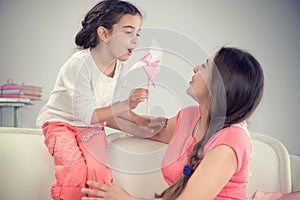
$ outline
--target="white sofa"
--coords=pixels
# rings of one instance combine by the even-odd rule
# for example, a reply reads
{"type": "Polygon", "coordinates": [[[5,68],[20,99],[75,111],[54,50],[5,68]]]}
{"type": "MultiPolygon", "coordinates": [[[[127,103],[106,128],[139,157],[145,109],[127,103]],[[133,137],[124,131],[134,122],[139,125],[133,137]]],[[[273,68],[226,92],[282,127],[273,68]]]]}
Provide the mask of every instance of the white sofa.
{"type": "MultiPolygon", "coordinates": [[[[50,200],[50,188],[54,178],[54,168],[52,158],[49,154],[43,142],[44,138],[40,129],[19,128],[5,128],[1,127],[0,133],[0,200],[50,200]]],[[[154,192],[160,192],[167,186],[163,179],[160,169],[160,162],[167,147],[165,144],[153,141],[130,136],[124,133],[117,132],[109,135],[108,158],[108,164],[111,166],[116,183],[121,184],[131,195],[148,198],[152,196],[154,192]]],[[[260,134],[252,133],[251,136],[253,140],[253,161],[251,165],[251,175],[249,181],[248,199],[251,199],[256,190],[260,190],[274,192],[288,193],[293,191],[300,190],[300,157],[288,154],[286,148],[278,141],[271,137],[260,134]]]]}

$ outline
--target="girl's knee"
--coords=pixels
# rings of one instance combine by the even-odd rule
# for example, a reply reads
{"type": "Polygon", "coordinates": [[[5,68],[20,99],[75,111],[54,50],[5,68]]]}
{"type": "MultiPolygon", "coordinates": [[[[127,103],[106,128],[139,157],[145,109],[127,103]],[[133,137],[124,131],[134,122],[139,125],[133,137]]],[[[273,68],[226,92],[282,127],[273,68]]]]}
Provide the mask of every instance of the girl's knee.
{"type": "Polygon", "coordinates": [[[81,188],[83,187],[63,187],[55,185],[51,187],[51,197],[55,200],[81,200],[81,198],[87,196],[81,192],[81,188]]]}
{"type": "Polygon", "coordinates": [[[57,184],[61,186],[68,187],[79,186],[81,187],[85,185],[87,174],[87,167],[85,163],[76,163],[78,164],[67,166],[56,166],[56,174],[55,172],[56,180],[57,184]]]}

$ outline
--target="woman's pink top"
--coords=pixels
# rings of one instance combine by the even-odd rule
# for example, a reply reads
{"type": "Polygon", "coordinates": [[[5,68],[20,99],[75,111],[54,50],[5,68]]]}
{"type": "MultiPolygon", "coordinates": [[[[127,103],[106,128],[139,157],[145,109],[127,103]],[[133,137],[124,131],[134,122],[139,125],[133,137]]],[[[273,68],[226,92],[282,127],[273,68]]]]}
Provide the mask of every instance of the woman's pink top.
{"type": "Polygon", "coordinates": [[[214,135],[208,142],[205,146],[203,152],[205,157],[211,150],[217,146],[222,145],[226,145],[232,148],[236,154],[237,162],[237,169],[225,186],[224,186],[215,199],[215,200],[234,199],[239,200],[246,199],[247,192],[248,186],[248,178],[250,174],[250,164],[252,157],[252,146],[251,139],[245,128],[241,126],[237,125],[233,125],[224,129],[223,129],[214,135]]]}
{"type": "MultiPolygon", "coordinates": [[[[203,152],[205,157],[214,147],[223,144],[231,147],[236,152],[238,166],[236,171],[229,181],[220,192],[215,199],[217,200],[224,199],[245,199],[247,191],[248,179],[250,172],[250,164],[252,152],[252,148],[251,139],[245,127],[238,125],[234,125],[221,130],[212,137],[205,146],[203,152]]],[[[185,108],[178,113],[177,120],[177,125],[170,143],[162,163],[162,171],[164,178],[169,185],[171,185],[182,175],[184,166],[187,164],[189,154],[192,152],[194,146],[198,141],[193,138],[192,135],[193,130],[200,116],[199,106],[191,106],[186,108],[185,108]]]]}
{"type": "Polygon", "coordinates": [[[177,124],[170,143],[169,143],[167,151],[163,159],[162,164],[162,172],[165,180],[170,186],[182,175],[183,169],[186,164],[188,160],[189,155],[192,151],[194,146],[198,141],[192,136],[192,133],[196,124],[200,117],[200,111],[198,106],[190,106],[181,110],[178,114],[176,120],[176,124],[177,124]]]}

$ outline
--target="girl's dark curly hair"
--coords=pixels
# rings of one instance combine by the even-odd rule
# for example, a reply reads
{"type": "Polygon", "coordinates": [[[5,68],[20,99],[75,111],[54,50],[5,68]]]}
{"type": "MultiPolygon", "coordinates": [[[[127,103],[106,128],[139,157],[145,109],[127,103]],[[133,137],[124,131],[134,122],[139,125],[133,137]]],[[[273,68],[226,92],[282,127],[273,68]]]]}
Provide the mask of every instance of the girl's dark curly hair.
{"type": "Polygon", "coordinates": [[[112,30],[114,24],[118,23],[122,16],[126,14],[134,15],[138,14],[138,15],[142,16],[140,11],[132,4],[128,2],[117,0],[104,0],[95,5],[86,15],[82,23],[82,28],[77,34],[75,38],[75,42],[78,47],[84,49],[96,47],[99,42],[98,37],[97,30],[99,26],[102,26],[109,30],[112,30]]]}

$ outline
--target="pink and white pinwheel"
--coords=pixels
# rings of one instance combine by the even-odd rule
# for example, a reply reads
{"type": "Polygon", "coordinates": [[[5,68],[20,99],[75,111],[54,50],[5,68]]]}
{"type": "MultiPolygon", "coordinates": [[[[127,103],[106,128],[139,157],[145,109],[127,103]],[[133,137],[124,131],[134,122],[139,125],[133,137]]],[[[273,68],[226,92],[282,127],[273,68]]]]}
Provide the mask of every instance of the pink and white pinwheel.
{"type": "MultiPolygon", "coordinates": [[[[163,54],[161,48],[159,48],[159,44],[154,40],[153,39],[152,44],[150,51],[131,67],[129,71],[132,70],[142,67],[143,67],[144,70],[148,78],[148,82],[147,86],[149,90],[149,81],[155,88],[155,79],[159,72],[160,72],[160,68],[162,56],[163,54]]],[[[149,108],[148,98],[146,101],[146,111],[148,117],[148,106],[149,108]]]]}
{"type": "Polygon", "coordinates": [[[155,79],[159,72],[160,72],[160,68],[161,60],[159,59],[152,61],[152,56],[151,52],[148,52],[142,59],[141,57],[141,61],[145,62],[145,65],[143,67],[146,74],[154,87],[155,87],[155,79]]]}

